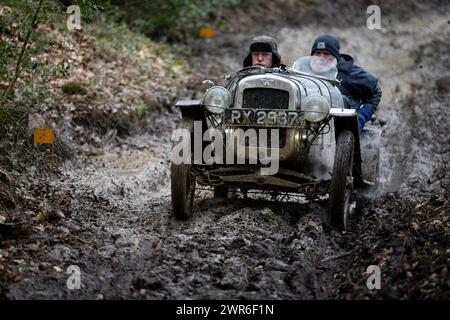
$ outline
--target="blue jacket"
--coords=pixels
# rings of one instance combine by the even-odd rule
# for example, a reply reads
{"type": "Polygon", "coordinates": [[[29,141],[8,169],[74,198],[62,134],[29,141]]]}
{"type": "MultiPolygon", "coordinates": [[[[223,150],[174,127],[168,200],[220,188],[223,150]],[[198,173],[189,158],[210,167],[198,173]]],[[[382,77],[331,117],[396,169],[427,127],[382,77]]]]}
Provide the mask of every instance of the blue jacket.
{"type": "Polygon", "coordinates": [[[337,79],[341,80],[341,84],[338,86],[342,94],[347,97],[346,105],[347,104],[349,108],[357,109],[362,105],[371,109],[373,114],[376,110],[381,98],[382,92],[378,85],[378,79],[369,73],[353,63],[353,58],[350,56],[345,54],[341,54],[337,64],[338,72],[337,79]]]}

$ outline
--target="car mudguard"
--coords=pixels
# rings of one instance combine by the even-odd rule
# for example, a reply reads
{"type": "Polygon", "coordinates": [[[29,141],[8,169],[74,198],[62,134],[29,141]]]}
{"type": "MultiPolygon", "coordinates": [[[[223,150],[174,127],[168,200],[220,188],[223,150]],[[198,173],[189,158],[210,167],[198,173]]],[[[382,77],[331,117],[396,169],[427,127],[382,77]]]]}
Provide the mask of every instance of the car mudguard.
{"type": "Polygon", "coordinates": [[[370,185],[375,185],[377,182],[379,172],[380,150],[380,146],[382,131],[380,128],[369,125],[364,127],[364,128],[360,136],[361,163],[362,173],[363,182],[370,185]]]}
{"type": "Polygon", "coordinates": [[[194,120],[202,120],[205,118],[203,106],[201,100],[179,100],[174,106],[179,107],[182,113],[182,117],[185,118],[190,118],[194,120]]]}

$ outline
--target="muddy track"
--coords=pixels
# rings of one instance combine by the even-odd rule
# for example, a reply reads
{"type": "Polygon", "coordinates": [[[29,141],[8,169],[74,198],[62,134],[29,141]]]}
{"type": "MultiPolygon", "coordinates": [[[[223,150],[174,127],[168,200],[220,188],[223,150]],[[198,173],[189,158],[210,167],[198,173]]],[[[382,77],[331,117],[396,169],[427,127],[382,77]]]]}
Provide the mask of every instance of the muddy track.
{"type": "MultiPolygon", "coordinates": [[[[119,146],[104,150],[104,154],[94,156],[65,164],[59,181],[53,181],[48,192],[54,198],[61,198],[71,202],[70,217],[53,230],[55,236],[47,241],[47,250],[34,258],[41,262],[21,283],[10,287],[10,294],[15,298],[137,298],[142,296],[161,299],[206,298],[212,299],[233,298],[260,299],[327,298],[330,287],[327,271],[333,266],[328,258],[339,253],[339,249],[323,231],[322,222],[325,211],[319,204],[300,205],[296,203],[280,204],[272,201],[235,199],[227,202],[213,199],[211,190],[199,191],[195,201],[195,218],[188,222],[176,222],[171,215],[170,203],[169,172],[170,131],[129,138],[119,146]],[[70,265],[78,265],[82,271],[83,290],[72,292],[65,289],[66,274],[57,271],[56,265],[63,269],[70,265]],[[263,216],[260,211],[269,207],[273,213],[263,216]],[[42,277],[43,270],[49,273],[42,277]]],[[[167,121],[167,116],[163,115],[160,120],[167,121]]],[[[173,123],[167,123],[167,127],[173,127],[173,123]]]]}
{"type": "MultiPolygon", "coordinates": [[[[154,129],[144,135],[133,136],[64,164],[59,177],[49,182],[45,197],[51,202],[65,203],[66,218],[53,221],[51,226],[36,231],[15,249],[22,257],[10,268],[20,276],[8,289],[6,297],[16,299],[44,299],[63,298],[84,299],[141,298],[164,299],[302,299],[373,296],[378,297],[402,298],[405,291],[393,290],[378,296],[360,285],[366,281],[362,275],[369,264],[379,264],[381,258],[367,252],[374,238],[367,238],[367,223],[380,220],[395,223],[390,217],[405,199],[421,199],[431,193],[443,196],[448,186],[448,137],[444,129],[449,116],[447,91],[427,100],[427,92],[435,92],[435,80],[444,76],[442,67],[448,74],[448,53],[443,50],[427,51],[427,47],[447,46],[450,35],[448,16],[430,12],[391,23],[379,32],[360,27],[334,28],[312,25],[282,27],[276,34],[285,63],[290,64],[296,57],[308,54],[310,45],[317,34],[327,32],[339,35],[345,52],[356,56],[356,62],[380,77],[384,96],[377,115],[388,120],[383,137],[382,164],[382,188],[375,193],[367,194],[354,218],[354,234],[344,235],[334,230],[326,230],[323,223],[327,202],[298,203],[236,198],[231,201],[215,200],[209,190],[200,190],[196,196],[194,218],[187,222],[177,222],[171,217],[169,168],[170,134],[180,116],[176,109],[154,115],[154,129]],[[81,270],[82,290],[67,290],[65,269],[76,264],[81,270]],[[261,214],[268,207],[270,214],[261,214]]],[[[235,58],[243,54],[234,48],[234,54],[218,63],[211,54],[212,64],[217,66],[215,75],[223,71],[228,72],[240,67],[235,58]]],[[[239,34],[233,42],[235,47],[251,35],[239,34]]]]}

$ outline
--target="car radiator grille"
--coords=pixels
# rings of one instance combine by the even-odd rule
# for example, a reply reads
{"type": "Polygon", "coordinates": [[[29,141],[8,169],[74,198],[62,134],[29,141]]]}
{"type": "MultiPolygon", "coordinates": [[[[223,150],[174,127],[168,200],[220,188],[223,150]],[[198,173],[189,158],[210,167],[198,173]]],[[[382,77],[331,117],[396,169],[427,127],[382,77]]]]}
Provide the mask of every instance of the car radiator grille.
{"type": "MultiPolygon", "coordinates": [[[[289,93],[285,90],[266,88],[249,88],[244,90],[243,95],[243,108],[264,109],[288,109],[289,105],[289,93]]],[[[286,144],[286,128],[279,128],[279,148],[284,148],[286,144]]],[[[266,128],[268,131],[269,148],[272,144],[270,133],[270,128],[266,128]]]]}
{"type": "Polygon", "coordinates": [[[249,88],[244,90],[243,95],[243,103],[242,107],[245,108],[268,109],[288,109],[289,105],[289,92],[283,90],[266,88],[249,88]]]}

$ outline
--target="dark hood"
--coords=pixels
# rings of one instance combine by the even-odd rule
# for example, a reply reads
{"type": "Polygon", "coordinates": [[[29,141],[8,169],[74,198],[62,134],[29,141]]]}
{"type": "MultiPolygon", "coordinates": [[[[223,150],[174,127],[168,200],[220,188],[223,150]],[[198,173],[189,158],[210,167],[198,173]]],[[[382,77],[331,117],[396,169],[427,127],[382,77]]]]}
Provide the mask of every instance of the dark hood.
{"type": "Polygon", "coordinates": [[[337,63],[337,67],[339,72],[343,72],[347,74],[350,74],[353,68],[354,62],[353,63],[353,59],[350,55],[344,54],[340,54],[340,57],[337,63]]]}
{"type": "Polygon", "coordinates": [[[272,67],[276,67],[280,66],[281,61],[281,57],[278,51],[278,45],[276,41],[273,37],[265,36],[259,36],[252,39],[250,46],[249,52],[243,62],[243,67],[247,67],[252,65],[252,61],[251,52],[256,51],[261,51],[272,52],[273,58],[272,67]]]}
{"type": "Polygon", "coordinates": [[[338,72],[337,78],[342,82],[338,86],[341,92],[346,98],[348,108],[358,109],[362,104],[370,106],[375,111],[380,101],[382,92],[378,85],[378,80],[377,78],[354,63],[353,58],[349,55],[345,54],[341,54],[337,64],[338,72]]]}

